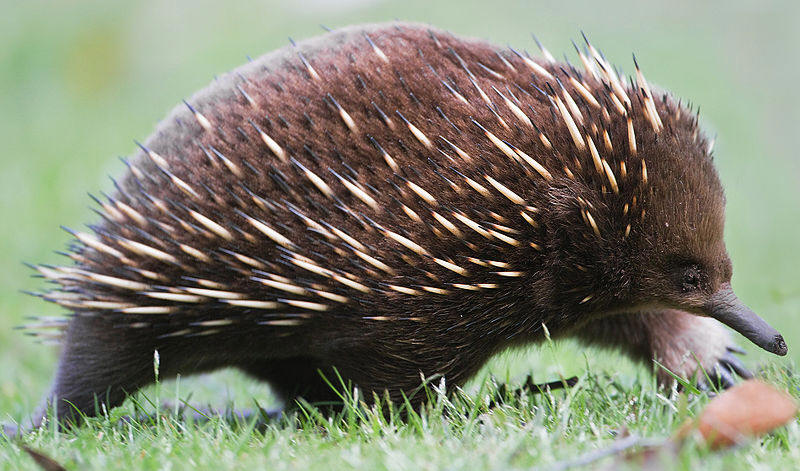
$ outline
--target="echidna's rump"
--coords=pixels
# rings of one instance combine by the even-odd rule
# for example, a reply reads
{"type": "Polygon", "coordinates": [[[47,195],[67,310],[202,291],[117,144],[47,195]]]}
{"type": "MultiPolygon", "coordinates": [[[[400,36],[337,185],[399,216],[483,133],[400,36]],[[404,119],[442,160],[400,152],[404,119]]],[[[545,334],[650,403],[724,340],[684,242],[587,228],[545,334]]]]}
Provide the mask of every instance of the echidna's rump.
{"type": "Polygon", "coordinates": [[[101,201],[103,219],[88,233],[77,233],[72,266],[36,268],[58,288],[42,296],[78,314],[69,321],[59,371],[49,398],[63,417],[94,413],[95,397],[111,407],[150,380],[153,350],[159,350],[163,375],[184,374],[232,365],[272,383],[288,400],[300,394],[312,401],[333,397],[317,371],[336,371],[366,391],[388,391],[394,399],[420,385],[420,376],[445,375],[450,387],[462,384],[496,351],[542,338],[543,323],[554,336],[576,336],[592,343],[619,347],[638,359],[656,359],[676,373],[690,377],[700,365],[729,384],[732,372],[748,374],[729,353],[733,345],[720,320],[775,354],[787,352],[782,338],[736,298],[730,288],[731,266],[722,240],[725,198],[695,116],[666,94],[650,88],[638,68],[632,80],[621,75],[590,45],[578,54],[582,68],[555,62],[545,50],[543,59],[410,23],[347,28],[268,54],[224,76],[174,110],[132,159],[114,197],[101,201]]]}

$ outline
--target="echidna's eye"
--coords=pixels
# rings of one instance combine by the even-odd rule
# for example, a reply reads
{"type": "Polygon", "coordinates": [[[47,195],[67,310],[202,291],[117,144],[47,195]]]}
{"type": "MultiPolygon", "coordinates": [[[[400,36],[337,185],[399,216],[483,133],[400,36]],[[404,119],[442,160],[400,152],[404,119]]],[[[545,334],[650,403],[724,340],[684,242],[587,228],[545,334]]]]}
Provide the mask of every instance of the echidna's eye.
{"type": "Polygon", "coordinates": [[[697,290],[700,288],[701,280],[701,276],[699,268],[695,266],[691,266],[684,271],[682,279],[682,290],[685,292],[689,292],[697,290]]]}

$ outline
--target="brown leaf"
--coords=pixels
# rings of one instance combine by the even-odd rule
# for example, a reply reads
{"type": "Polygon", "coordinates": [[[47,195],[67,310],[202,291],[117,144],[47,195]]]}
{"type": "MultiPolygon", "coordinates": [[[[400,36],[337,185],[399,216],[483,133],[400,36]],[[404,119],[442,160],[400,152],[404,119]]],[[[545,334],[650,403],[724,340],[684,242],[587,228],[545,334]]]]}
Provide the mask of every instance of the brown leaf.
{"type": "Polygon", "coordinates": [[[789,422],[797,412],[797,405],[788,394],[759,380],[748,380],[722,393],[710,401],[697,420],[681,427],[675,435],[678,440],[685,438],[692,430],[697,429],[707,445],[714,449],[724,448],[767,433],[789,422]]]}

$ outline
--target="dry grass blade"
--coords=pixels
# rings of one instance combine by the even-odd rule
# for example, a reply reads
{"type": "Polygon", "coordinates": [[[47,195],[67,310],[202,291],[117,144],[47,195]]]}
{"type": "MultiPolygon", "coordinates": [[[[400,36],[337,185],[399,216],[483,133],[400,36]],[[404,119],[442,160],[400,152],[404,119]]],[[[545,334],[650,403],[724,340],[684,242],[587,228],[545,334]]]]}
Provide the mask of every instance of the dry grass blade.
{"type": "Polygon", "coordinates": [[[25,445],[19,445],[43,470],[48,471],[66,471],[66,468],[56,461],[48,456],[25,445]]]}

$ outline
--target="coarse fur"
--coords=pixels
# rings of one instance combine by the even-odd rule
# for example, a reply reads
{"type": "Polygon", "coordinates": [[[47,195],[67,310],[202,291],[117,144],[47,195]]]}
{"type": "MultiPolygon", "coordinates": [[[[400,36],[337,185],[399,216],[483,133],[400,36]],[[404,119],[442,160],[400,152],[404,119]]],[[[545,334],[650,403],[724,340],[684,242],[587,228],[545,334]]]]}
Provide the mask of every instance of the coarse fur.
{"type": "MultiPolygon", "coordinates": [[[[478,40],[465,39],[421,25],[399,23],[345,28],[265,55],[220,78],[171,112],[131,160],[115,194],[100,201],[102,219],[87,233],[75,232],[74,266],[36,268],[58,288],[41,296],[71,309],[56,378],[46,400],[65,423],[121,403],[125,396],[153,381],[153,351],[159,351],[161,378],[234,366],[270,383],[288,402],[300,395],[312,402],[336,398],[318,372],[334,377],[333,369],[370,397],[387,392],[395,401],[419,387],[422,377],[445,376],[450,389],[466,382],[495,352],[544,339],[544,324],[554,338],[574,336],[591,343],[615,347],[650,364],[653,358],[678,375],[691,376],[700,368],[731,367],[732,340],[723,324],[701,315],[710,295],[730,285],[731,265],[723,243],[724,194],[696,116],[665,93],[651,91],[641,75],[627,83],[589,44],[581,56],[586,68],[537,59],[478,40]]],[[[671,376],[659,369],[658,378],[666,384],[671,376]]]]}

